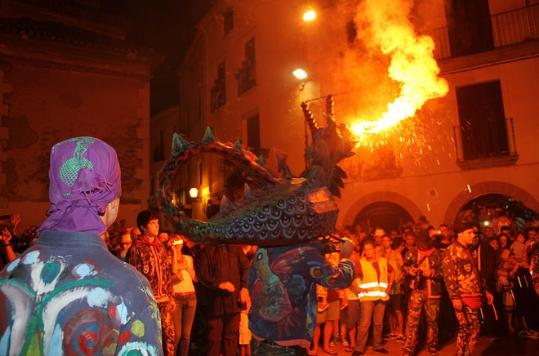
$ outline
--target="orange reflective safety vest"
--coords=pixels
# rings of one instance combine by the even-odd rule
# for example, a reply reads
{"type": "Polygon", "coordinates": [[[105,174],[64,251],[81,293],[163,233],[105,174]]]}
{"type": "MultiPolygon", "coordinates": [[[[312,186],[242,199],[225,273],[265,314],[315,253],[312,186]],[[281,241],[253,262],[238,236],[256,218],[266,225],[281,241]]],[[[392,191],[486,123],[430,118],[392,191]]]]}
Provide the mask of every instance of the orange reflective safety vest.
{"type": "Polygon", "coordinates": [[[378,260],[378,262],[380,273],[379,277],[371,262],[367,261],[365,258],[361,258],[360,261],[363,277],[359,279],[359,287],[364,290],[358,294],[360,301],[374,301],[379,300],[386,301],[390,298],[386,291],[388,284],[388,267],[387,260],[381,256],[378,260]]]}

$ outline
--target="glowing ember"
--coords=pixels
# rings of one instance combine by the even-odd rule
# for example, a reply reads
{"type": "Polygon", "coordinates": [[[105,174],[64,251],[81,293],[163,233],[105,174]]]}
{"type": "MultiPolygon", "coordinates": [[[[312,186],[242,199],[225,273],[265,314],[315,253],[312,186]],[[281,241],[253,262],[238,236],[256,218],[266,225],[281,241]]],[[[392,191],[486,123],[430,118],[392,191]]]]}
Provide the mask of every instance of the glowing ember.
{"type": "Polygon", "coordinates": [[[399,3],[403,6],[396,6],[395,0],[365,0],[362,7],[358,12],[362,22],[367,21],[371,35],[369,45],[380,50],[383,54],[392,57],[388,70],[389,77],[401,83],[400,95],[387,105],[387,110],[376,121],[360,121],[352,124],[352,130],[359,138],[366,134],[379,132],[395,125],[404,119],[412,117],[428,100],[445,96],[448,91],[447,81],[438,77],[439,68],[433,56],[434,46],[433,40],[427,36],[418,36],[414,31],[413,26],[408,17],[411,7],[411,0],[404,0],[399,3]]]}

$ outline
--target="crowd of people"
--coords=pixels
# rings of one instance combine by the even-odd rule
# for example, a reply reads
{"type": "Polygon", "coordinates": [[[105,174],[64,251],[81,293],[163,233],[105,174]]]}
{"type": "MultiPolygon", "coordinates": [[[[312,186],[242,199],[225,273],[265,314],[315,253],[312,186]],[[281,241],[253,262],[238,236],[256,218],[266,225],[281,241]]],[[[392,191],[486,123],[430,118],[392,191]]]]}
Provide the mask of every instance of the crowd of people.
{"type": "Polygon", "coordinates": [[[0,354],[126,354],[134,350],[143,354],[188,355],[299,355],[319,353],[336,354],[335,343],[342,343],[343,348],[354,355],[364,354],[370,338],[374,352],[389,353],[383,343],[389,338],[401,342],[403,355],[416,354],[419,340],[425,339],[428,352],[436,356],[441,344],[457,335],[457,355],[470,355],[481,331],[491,337],[509,335],[538,340],[539,250],[538,229],[531,225],[517,232],[510,226],[501,226],[499,230],[466,222],[435,228],[424,217],[389,233],[380,228],[364,231],[358,226],[352,231],[338,232],[320,241],[291,246],[262,247],[226,244],[195,244],[183,235],[161,230],[158,213],[148,210],[140,211],[134,227],[128,228],[124,220],[115,225],[121,194],[120,168],[115,151],[106,143],[90,137],[80,137],[58,143],[51,152],[50,187],[51,208],[44,223],[19,234],[20,215],[0,216],[0,298],[0,354]]]}
{"type": "MultiPolygon", "coordinates": [[[[426,349],[435,356],[441,345],[457,334],[457,354],[469,354],[480,332],[491,338],[514,336],[535,340],[539,339],[539,333],[533,330],[539,328],[539,242],[536,227],[532,226],[515,232],[510,226],[501,227],[497,234],[493,228],[470,223],[458,224],[453,230],[444,224],[435,229],[424,219],[421,223],[404,226],[387,234],[382,228],[373,229],[369,234],[360,229],[340,234],[352,239],[357,247],[357,253],[352,256],[356,270],[356,279],[348,289],[337,291],[319,290],[319,316],[317,330],[324,327],[325,336],[321,344],[325,354],[335,354],[334,343],[341,342],[344,349],[357,354],[364,354],[371,322],[373,326],[372,341],[374,352],[388,353],[382,342],[390,338],[402,344],[403,355],[414,355],[417,351],[418,337],[426,339],[426,349]],[[365,282],[365,271],[372,276],[365,282]]],[[[319,334],[316,332],[311,354],[316,354],[319,347],[319,334]]],[[[334,261],[336,256],[327,256],[334,261]]]]}
{"type": "MultiPolygon", "coordinates": [[[[371,325],[373,350],[386,354],[383,344],[388,338],[402,343],[403,355],[413,355],[417,350],[417,339],[425,336],[427,350],[435,356],[441,343],[446,342],[464,325],[467,329],[457,341],[472,347],[478,335],[480,326],[483,333],[491,337],[510,335],[539,340],[539,334],[532,329],[539,327],[537,300],[539,293],[539,246],[536,227],[514,232],[510,226],[501,227],[499,232],[477,225],[469,226],[474,233],[469,243],[459,250],[453,246],[458,235],[445,224],[435,228],[424,222],[416,224],[409,224],[387,233],[380,227],[367,233],[360,228],[334,234],[340,239],[349,239],[356,248],[350,257],[355,267],[355,281],[347,289],[328,289],[317,285],[318,306],[313,341],[307,353],[316,355],[320,349],[327,354],[336,354],[335,345],[340,342],[344,350],[358,354],[365,353],[371,325]],[[463,298],[459,289],[467,269],[479,271],[480,280],[477,289],[463,298]],[[473,262],[468,266],[451,264],[451,257],[469,253],[473,262]],[[473,300],[482,297],[483,290],[493,297],[492,305],[473,300]],[[453,277],[447,274],[451,270],[455,271],[453,277]],[[375,281],[386,281],[376,285],[375,281]]],[[[247,275],[250,261],[256,250],[256,246],[198,245],[181,235],[160,229],[158,214],[149,210],[139,213],[136,227],[127,228],[124,220],[114,225],[103,236],[108,250],[119,259],[132,265],[148,279],[160,313],[165,354],[188,355],[189,351],[201,354],[250,355],[251,334],[247,323],[251,302],[247,288],[247,275]]],[[[38,240],[35,227],[16,235],[20,219],[18,215],[2,216],[2,263],[8,263],[38,240]]],[[[334,247],[325,252],[327,261],[336,266],[340,258],[337,244],[329,244],[334,247]]]]}

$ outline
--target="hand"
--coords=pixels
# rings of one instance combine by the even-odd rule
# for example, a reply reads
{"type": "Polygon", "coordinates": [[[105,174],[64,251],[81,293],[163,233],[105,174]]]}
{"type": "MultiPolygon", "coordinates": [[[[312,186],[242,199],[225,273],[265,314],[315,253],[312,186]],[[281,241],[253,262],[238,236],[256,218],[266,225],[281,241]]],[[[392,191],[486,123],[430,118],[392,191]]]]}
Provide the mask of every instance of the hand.
{"type": "Polygon", "coordinates": [[[173,299],[171,299],[169,303],[169,311],[172,312],[176,309],[176,301],[173,299]]]}
{"type": "Polygon", "coordinates": [[[352,242],[352,241],[345,239],[341,244],[341,253],[340,251],[341,258],[349,259],[350,257],[354,251],[354,245],[352,242]]]}
{"type": "Polygon", "coordinates": [[[15,214],[11,216],[11,223],[13,226],[14,231],[18,225],[21,221],[21,218],[19,214],[15,214]]]}
{"type": "Polygon", "coordinates": [[[452,302],[454,309],[458,311],[462,310],[462,300],[460,299],[453,299],[452,302]]]}
{"type": "Polygon", "coordinates": [[[489,291],[485,291],[485,295],[487,300],[487,303],[490,305],[492,305],[494,301],[494,297],[493,296],[489,291]]]}
{"type": "Polygon", "coordinates": [[[9,231],[5,226],[2,230],[1,240],[3,245],[8,245],[11,243],[12,237],[11,233],[9,231]]]}
{"type": "Polygon", "coordinates": [[[359,287],[357,290],[357,294],[363,293],[364,294],[368,293],[368,291],[370,290],[366,289],[359,287]]]}
{"type": "Polygon", "coordinates": [[[218,285],[218,288],[222,290],[229,291],[227,292],[232,293],[235,291],[235,287],[234,286],[231,282],[227,281],[225,282],[223,282],[218,285]]]}

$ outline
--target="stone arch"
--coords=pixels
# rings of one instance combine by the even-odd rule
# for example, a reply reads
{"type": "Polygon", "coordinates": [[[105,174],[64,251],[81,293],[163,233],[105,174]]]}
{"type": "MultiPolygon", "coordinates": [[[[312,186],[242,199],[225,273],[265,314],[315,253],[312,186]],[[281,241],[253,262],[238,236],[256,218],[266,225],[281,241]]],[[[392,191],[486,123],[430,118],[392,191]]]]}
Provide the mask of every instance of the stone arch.
{"type": "Polygon", "coordinates": [[[400,206],[408,212],[415,221],[423,214],[414,202],[404,196],[397,193],[386,191],[376,192],[365,195],[351,205],[346,213],[343,221],[347,223],[354,221],[355,217],[366,207],[374,203],[384,201],[390,202],[400,206]]]}
{"type": "Polygon", "coordinates": [[[493,181],[488,181],[486,182],[481,182],[470,186],[470,191],[464,191],[458,194],[449,205],[444,216],[444,223],[452,225],[458,213],[463,206],[472,200],[486,194],[499,194],[508,196],[519,200],[529,208],[539,213],[539,202],[529,193],[523,189],[510,183],[493,181]]]}

